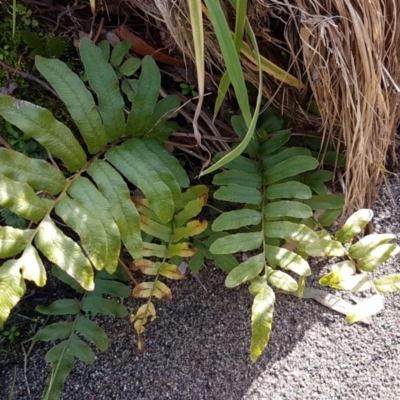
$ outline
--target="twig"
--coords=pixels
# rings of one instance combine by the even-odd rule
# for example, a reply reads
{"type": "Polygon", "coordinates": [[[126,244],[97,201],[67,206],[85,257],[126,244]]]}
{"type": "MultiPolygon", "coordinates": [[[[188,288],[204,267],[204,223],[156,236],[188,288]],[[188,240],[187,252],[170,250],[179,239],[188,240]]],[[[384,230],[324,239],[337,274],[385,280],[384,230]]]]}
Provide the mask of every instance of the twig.
{"type": "Polygon", "coordinates": [[[129,269],[129,268],[120,258],[118,261],[125,270],[131,280],[134,284],[136,287],[139,284],[133,276],[129,269]]]}
{"type": "Polygon", "coordinates": [[[24,374],[24,380],[27,390],[29,397],[30,398],[31,398],[31,394],[30,390],[29,383],[27,376],[27,366],[28,358],[34,345],[34,344],[32,341],[31,344],[28,350],[28,352],[26,352],[22,342],[21,345],[24,355],[24,366],[23,370],[24,374]]]}
{"type": "Polygon", "coordinates": [[[8,65],[2,61],[0,59],[0,65],[4,70],[12,72],[24,78],[25,79],[33,81],[37,83],[49,91],[55,96],[58,98],[59,97],[57,93],[45,82],[33,75],[27,72],[21,71],[15,68],[8,65]]]}
{"type": "Polygon", "coordinates": [[[12,149],[12,147],[0,134],[0,141],[3,146],[8,149],[12,149]]]}

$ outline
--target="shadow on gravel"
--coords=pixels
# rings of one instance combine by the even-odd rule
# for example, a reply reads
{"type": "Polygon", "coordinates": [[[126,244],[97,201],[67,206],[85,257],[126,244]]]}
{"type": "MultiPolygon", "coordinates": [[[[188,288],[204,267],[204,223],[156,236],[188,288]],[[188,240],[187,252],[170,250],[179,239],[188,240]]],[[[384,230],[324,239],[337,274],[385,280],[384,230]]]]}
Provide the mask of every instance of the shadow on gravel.
{"type": "MultiPolygon", "coordinates": [[[[104,318],[99,321],[111,339],[111,347],[104,353],[99,353],[94,364],[89,366],[79,363],[68,378],[62,399],[69,400],[94,399],[148,400],[159,399],[242,399],[254,381],[267,368],[273,372],[273,364],[288,355],[307,330],[317,321],[317,313],[308,310],[320,306],[312,301],[299,302],[296,298],[283,295],[277,295],[272,336],[267,350],[255,365],[249,359],[251,297],[246,288],[228,289],[224,287],[224,273],[207,266],[197,277],[189,276],[182,282],[171,284],[174,296],[171,302],[157,302],[158,318],[145,332],[145,351],[137,351],[135,334],[128,321],[104,318]]],[[[14,399],[40,399],[45,378],[48,370],[44,362],[45,349],[36,348],[28,360],[27,377],[31,393],[29,398],[21,366],[18,365],[14,399]]],[[[7,399],[13,375],[13,369],[0,374],[0,387],[7,389],[0,398],[7,399]]],[[[333,321],[330,312],[322,307],[318,319],[319,323],[329,324],[333,321]]],[[[138,303],[131,299],[127,304],[133,313],[138,303]]]]}

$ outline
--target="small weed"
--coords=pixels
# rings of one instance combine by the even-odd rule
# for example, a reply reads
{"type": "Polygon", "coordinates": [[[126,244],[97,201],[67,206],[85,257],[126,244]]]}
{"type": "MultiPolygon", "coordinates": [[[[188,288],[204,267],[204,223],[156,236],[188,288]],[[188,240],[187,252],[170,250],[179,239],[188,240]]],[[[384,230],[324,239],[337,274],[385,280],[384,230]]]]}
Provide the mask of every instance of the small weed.
{"type": "Polygon", "coordinates": [[[32,10],[28,9],[28,7],[22,4],[17,4],[16,9],[17,16],[18,16],[25,26],[37,27],[39,25],[37,20],[32,17],[32,10]]]}
{"type": "Polygon", "coordinates": [[[2,336],[11,343],[14,343],[17,338],[21,335],[21,333],[17,327],[17,326],[14,325],[9,328],[11,329],[5,330],[2,332],[2,336]]]}
{"type": "Polygon", "coordinates": [[[196,91],[196,87],[194,84],[182,83],[180,84],[181,92],[183,95],[192,94],[190,95],[194,97],[198,96],[198,92],[196,91]]]}

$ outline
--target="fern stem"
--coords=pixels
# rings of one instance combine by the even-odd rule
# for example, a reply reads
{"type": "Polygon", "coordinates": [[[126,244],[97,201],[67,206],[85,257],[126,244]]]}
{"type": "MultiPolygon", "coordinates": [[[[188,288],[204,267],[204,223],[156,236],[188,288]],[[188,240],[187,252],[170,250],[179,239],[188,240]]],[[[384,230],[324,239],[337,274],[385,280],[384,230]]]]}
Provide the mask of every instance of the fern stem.
{"type": "Polygon", "coordinates": [[[123,262],[121,258],[120,257],[118,261],[121,266],[122,266],[132,282],[136,287],[139,284],[133,276],[131,272],[130,271],[129,267],[123,262]]]}

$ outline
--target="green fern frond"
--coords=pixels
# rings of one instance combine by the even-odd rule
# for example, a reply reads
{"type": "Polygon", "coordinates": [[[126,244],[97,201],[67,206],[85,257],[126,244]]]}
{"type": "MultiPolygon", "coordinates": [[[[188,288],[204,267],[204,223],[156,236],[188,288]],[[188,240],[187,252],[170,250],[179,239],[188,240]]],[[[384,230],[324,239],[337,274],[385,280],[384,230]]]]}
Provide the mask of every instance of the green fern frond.
{"type": "MultiPolygon", "coordinates": [[[[242,204],[242,208],[222,213],[212,224],[213,231],[225,234],[214,240],[209,249],[213,255],[231,255],[237,252],[258,252],[229,271],[225,282],[227,287],[233,287],[246,282],[251,282],[250,291],[255,297],[252,312],[252,323],[251,358],[254,362],[261,354],[267,345],[271,331],[274,302],[274,293],[271,287],[283,290],[297,292],[301,297],[305,277],[312,273],[304,256],[308,257],[304,248],[311,243],[319,243],[319,237],[313,229],[319,222],[314,214],[317,209],[328,210],[341,210],[343,203],[343,197],[326,194],[321,188],[332,175],[329,171],[317,171],[319,163],[307,148],[285,147],[290,139],[290,130],[279,130],[273,133],[267,132],[268,121],[261,121],[262,126],[249,144],[246,150],[249,157],[240,156],[225,166],[225,170],[215,175],[213,181],[218,187],[213,196],[219,200],[242,204]],[[285,270],[298,275],[298,282],[290,275],[285,270]],[[297,247],[303,251],[298,254],[292,250],[297,247]],[[291,244],[287,249],[285,243],[291,244]]],[[[245,133],[246,128],[242,117],[231,118],[235,130],[241,138],[245,133]]],[[[223,155],[217,155],[217,161],[223,155]]]]}
{"type": "MultiPolygon", "coordinates": [[[[99,314],[124,317],[128,314],[127,308],[113,299],[103,298],[103,294],[125,297],[130,296],[130,288],[124,284],[117,281],[116,277],[103,271],[97,274],[94,280],[95,288],[92,292],[84,292],[81,300],[73,299],[59,299],[47,306],[37,306],[36,310],[43,314],[53,316],[73,316],[73,320],[53,323],[39,330],[33,338],[33,342],[44,341],[59,342],[46,353],[45,360],[52,365],[52,370],[47,380],[43,398],[50,400],[59,398],[64,384],[77,359],[85,363],[94,363],[95,355],[92,349],[87,343],[88,341],[94,344],[101,352],[108,349],[109,340],[104,330],[90,319],[99,314]]],[[[65,282],[70,282],[67,274],[60,269],[56,268],[55,275],[65,282]]]]}
{"type": "Polygon", "coordinates": [[[207,200],[208,189],[204,185],[190,188],[180,196],[180,201],[178,205],[174,204],[173,216],[167,223],[163,222],[153,209],[149,200],[141,196],[135,196],[133,199],[140,214],[140,226],[141,230],[161,243],[143,242],[143,256],[160,259],[160,261],[146,259],[134,260],[132,264],[132,269],[146,275],[155,277],[153,281],[142,282],[135,286],[133,293],[134,297],[148,299],[146,303],[140,307],[136,313],[131,315],[131,321],[138,335],[138,348],[143,349],[144,345],[143,334],[146,324],[156,318],[156,310],[152,301],[153,297],[160,299],[164,297],[171,300],[172,294],[168,286],[159,279],[162,277],[174,280],[182,279],[184,275],[177,264],[169,262],[170,258],[180,259],[189,258],[195,255],[197,250],[193,248],[187,240],[205,231],[208,225],[207,221],[193,220],[201,211],[207,200]]]}
{"type": "MultiPolygon", "coordinates": [[[[28,221],[30,229],[20,230],[5,227],[0,229],[0,257],[4,259],[13,258],[0,266],[0,285],[4,282],[22,283],[20,287],[10,283],[7,296],[0,298],[0,327],[4,322],[10,311],[24,292],[23,279],[31,280],[42,287],[46,281],[46,272],[38,252],[72,277],[86,290],[94,290],[94,269],[115,272],[123,245],[133,259],[141,259],[143,255],[139,213],[131,199],[131,191],[137,190],[145,195],[162,225],[171,222],[175,209],[181,206],[181,188],[189,186],[189,179],[179,162],[167,152],[157,139],[149,139],[157,130],[164,135],[168,114],[178,105],[176,97],[168,97],[158,102],[160,83],[158,67],[150,57],[144,59],[142,73],[137,82],[138,91],[132,97],[137,108],[129,117],[129,123],[141,128],[135,135],[144,137],[125,140],[126,126],[124,111],[125,106],[116,72],[101,48],[88,40],[82,40],[79,49],[89,83],[99,104],[78,76],[59,60],[36,58],[36,66],[54,88],[65,104],[79,131],[77,138],[66,125],[56,120],[51,112],[35,105],[6,95],[0,95],[0,116],[40,143],[49,153],[57,164],[30,158],[12,150],[0,148],[0,206],[28,221]],[[142,98],[147,90],[151,90],[151,97],[142,98]],[[68,236],[62,227],[64,224],[69,228],[68,236]]],[[[118,68],[126,52],[126,46],[120,46],[111,53],[113,65],[118,68]]]]}

